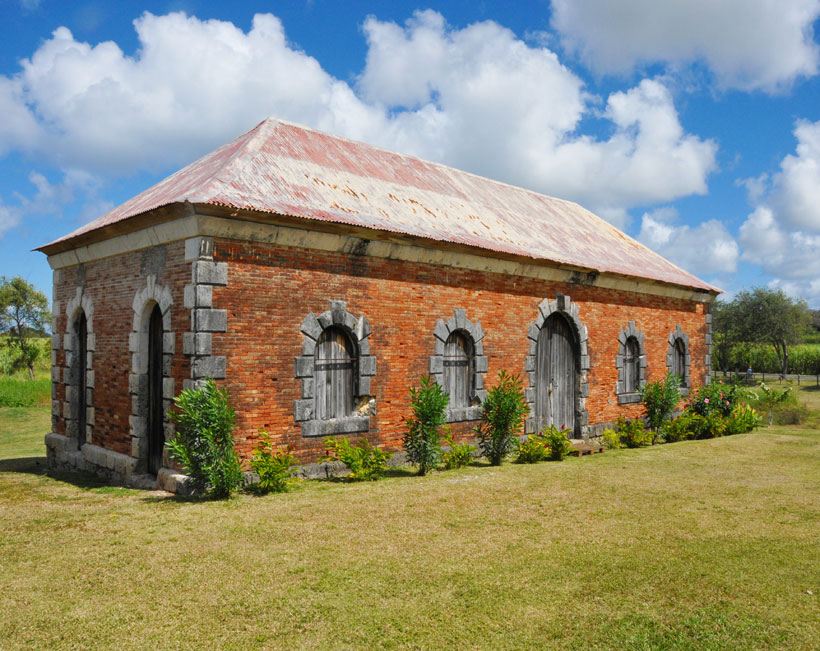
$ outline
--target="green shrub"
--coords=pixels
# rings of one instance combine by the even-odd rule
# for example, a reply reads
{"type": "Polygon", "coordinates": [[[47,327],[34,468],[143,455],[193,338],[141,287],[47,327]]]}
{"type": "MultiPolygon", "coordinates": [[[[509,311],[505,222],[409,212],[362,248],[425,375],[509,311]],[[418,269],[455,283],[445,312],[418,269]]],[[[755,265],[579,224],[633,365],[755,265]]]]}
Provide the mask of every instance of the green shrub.
{"type": "Polygon", "coordinates": [[[358,445],[352,445],[347,437],[337,440],[327,437],[325,444],[328,459],[341,461],[351,470],[348,479],[355,481],[371,481],[379,479],[387,469],[386,463],[392,454],[373,447],[367,439],[362,439],[358,445]]]}
{"type": "Polygon", "coordinates": [[[529,411],[521,386],[521,379],[517,376],[511,376],[503,369],[499,374],[497,384],[488,393],[482,407],[482,422],[475,430],[483,456],[487,457],[492,465],[500,465],[504,457],[510,453],[514,446],[513,437],[521,428],[524,418],[529,411]]]}
{"type": "Polygon", "coordinates": [[[225,391],[218,389],[213,380],[208,379],[200,388],[183,390],[175,399],[176,410],[169,415],[177,423],[177,432],[174,438],[166,443],[172,457],[182,468],[190,478],[193,493],[217,499],[229,497],[243,483],[240,463],[235,451],[232,433],[235,415],[228,403],[225,391]]]}
{"type": "Polygon", "coordinates": [[[730,435],[749,432],[759,425],[762,419],[755,409],[745,403],[742,403],[734,408],[731,414],[726,420],[726,429],[725,434],[730,435]]]}
{"type": "Polygon", "coordinates": [[[806,405],[801,403],[794,405],[779,405],[773,409],[773,422],[777,425],[797,425],[805,423],[811,413],[806,405]]]}
{"type": "Polygon", "coordinates": [[[514,440],[518,455],[515,460],[515,463],[526,464],[535,463],[547,459],[549,451],[549,446],[544,437],[540,434],[536,435],[528,435],[525,440],[521,440],[516,437],[514,440]]]}
{"type": "Polygon", "coordinates": [[[704,416],[699,414],[691,414],[690,417],[694,433],[696,439],[708,439],[723,436],[727,429],[727,419],[716,411],[713,411],[704,416]]]}
{"type": "Polygon", "coordinates": [[[791,391],[790,386],[782,390],[771,387],[760,381],[760,389],[755,401],[756,405],[761,409],[766,412],[768,419],[768,424],[772,426],[775,409],[780,405],[796,405],[797,401],[796,397],[791,391]]]}
{"type": "Polygon", "coordinates": [[[694,424],[690,413],[685,412],[679,416],[665,421],[661,430],[661,434],[665,442],[672,443],[695,438],[697,429],[696,425],[694,424]]]}
{"type": "Polygon", "coordinates": [[[620,416],[615,429],[605,429],[603,435],[607,446],[613,449],[642,447],[652,445],[654,438],[653,432],[646,431],[644,422],[640,419],[628,420],[620,416]]]}
{"type": "Polygon", "coordinates": [[[610,449],[619,449],[625,447],[621,442],[620,438],[620,434],[615,430],[611,428],[605,428],[602,434],[606,447],[610,449]]]}
{"type": "Polygon", "coordinates": [[[566,429],[559,429],[552,425],[543,430],[540,435],[547,444],[548,454],[548,459],[554,461],[561,461],[573,448],[568,436],[570,430],[566,429]]]}
{"type": "Polygon", "coordinates": [[[652,429],[658,432],[661,426],[675,408],[680,400],[679,387],[679,377],[668,373],[664,380],[649,382],[643,387],[639,389],[646,416],[652,429]]]}
{"type": "Polygon", "coordinates": [[[718,381],[700,387],[692,398],[688,407],[692,412],[705,416],[715,411],[725,417],[729,416],[741,397],[744,397],[745,391],[737,384],[718,381]]]}
{"type": "Polygon", "coordinates": [[[449,450],[442,452],[444,465],[447,470],[457,469],[466,466],[472,462],[475,446],[465,443],[455,443],[454,437],[450,434],[449,441],[449,450]]]}
{"type": "Polygon", "coordinates": [[[261,431],[259,444],[254,448],[250,462],[250,466],[255,473],[259,475],[259,481],[250,488],[255,492],[261,493],[280,492],[286,492],[292,480],[291,475],[293,467],[296,463],[296,460],[289,447],[274,450],[269,433],[261,431]]]}
{"type": "Polygon", "coordinates": [[[420,377],[420,387],[410,387],[410,403],[415,417],[406,419],[406,430],[403,441],[404,448],[409,462],[418,466],[420,475],[425,475],[428,470],[435,468],[442,459],[441,439],[442,431],[449,429],[446,423],[446,411],[450,396],[429,375],[420,377]]]}

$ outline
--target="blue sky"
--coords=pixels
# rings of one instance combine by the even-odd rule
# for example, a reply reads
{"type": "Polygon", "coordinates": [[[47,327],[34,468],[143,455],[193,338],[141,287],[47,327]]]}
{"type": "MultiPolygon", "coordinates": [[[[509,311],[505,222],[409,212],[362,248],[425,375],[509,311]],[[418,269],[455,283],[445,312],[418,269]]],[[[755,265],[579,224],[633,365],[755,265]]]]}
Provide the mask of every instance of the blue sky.
{"type": "Polygon", "coordinates": [[[621,0],[539,0],[503,4],[456,0],[434,4],[357,2],[86,2],[58,3],[48,0],[0,0],[0,275],[21,275],[49,293],[52,279],[45,256],[30,250],[75,229],[271,115],[447,164],[581,203],[686,269],[730,292],[758,285],[778,287],[820,309],[820,0],[621,0]]]}

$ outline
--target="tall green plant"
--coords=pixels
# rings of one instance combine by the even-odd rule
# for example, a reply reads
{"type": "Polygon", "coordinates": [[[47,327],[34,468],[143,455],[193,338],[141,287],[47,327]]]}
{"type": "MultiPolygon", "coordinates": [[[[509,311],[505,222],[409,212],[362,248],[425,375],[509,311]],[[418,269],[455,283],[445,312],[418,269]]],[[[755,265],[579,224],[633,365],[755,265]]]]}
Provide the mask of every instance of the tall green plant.
{"type": "Polygon", "coordinates": [[[524,418],[529,410],[522,390],[520,377],[509,374],[503,369],[499,374],[497,384],[488,393],[482,407],[482,423],[474,430],[479,440],[482,454],[490,460],[491,465],[500,465],[504,457],[511,452],[514,447],[513,437],[521,428],[524,418]]]}
{"type": "Polygon", "coordinates": [[[664,380],[649,382],[639,390],[647,419],[651,428],[657,433],[659,429],[675,408],[680,400],[679,385],[679,377],[668,373],[664,380]]]}
{"type": "Polygon", "coordinates": [[[176,436],[165,444],[172,457],[182,468],[190,478],[193,493],[217,499],[229,497],[243,483],[240,463],[235,451],[232,433],[235,417],[233,409],[229,406],[226,391],[220,390],[210,378],[201,387],[184,390],[174,399],[176,410],[169,415],[177,424],[176,436]]]}
{"type": "Polygon", "coordinates": [[[403,443],[409,461],[419,467],[419,475],[425,475],[429,469],[435,468],[442,459],[441,438],[443,431],[447,429],[446,420],[446,410],[450,397],[429,375],[420,377],[420,387],[410,387],[410,401],[414,416],[406,419],[406,430],[403,443]]]}

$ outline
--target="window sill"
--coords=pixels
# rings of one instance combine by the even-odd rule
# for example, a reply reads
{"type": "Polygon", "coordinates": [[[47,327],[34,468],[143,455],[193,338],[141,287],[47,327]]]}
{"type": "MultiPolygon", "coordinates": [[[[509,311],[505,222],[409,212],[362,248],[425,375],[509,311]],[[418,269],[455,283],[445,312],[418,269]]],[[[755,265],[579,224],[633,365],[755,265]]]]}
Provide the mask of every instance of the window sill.
{"type": "Polygon", "coordinates": [[[472,407],[456,408],[446,409],[446,422],[450,423],[455,422],[459,422],[480,420],[482,416],[482,410],[480,406],[476,406],[472,407]]]}
{"type": "Polygon", "coordinates": [[[351,416],[342,418],[323,420],[316,420],[306,421],[301,423],[302,433],[302,437],[312,437],[325,436],[337,434],[347,434],[370,431],[370,416],[351,416]]]}
{"type": "Polygon", "coordinates": [[[617,398],[618,400],[618,404],[635,404],[641,402],[641,397],[639,393],[636,392],[632,393],[626,393],[618,394],[617,398]]]}

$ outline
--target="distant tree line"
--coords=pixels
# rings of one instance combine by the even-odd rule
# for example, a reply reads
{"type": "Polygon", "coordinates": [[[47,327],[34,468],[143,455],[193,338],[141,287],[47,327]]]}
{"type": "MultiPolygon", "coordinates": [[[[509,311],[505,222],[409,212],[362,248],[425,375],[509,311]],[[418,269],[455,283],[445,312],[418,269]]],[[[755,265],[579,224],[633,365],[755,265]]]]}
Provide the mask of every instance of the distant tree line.
{"type": "Polygon", "coordinates": [[[35,363],[41,352],[41,347],[37,345],[36,338],[46,335],[49,328],[51,317],[46,296],[21,277],[7,278],[3,276],[0,280],[0,332],[6,335],[4,344],[12,354],[12,370],[27,369],[30,377],[33,381],[35,363]]]}
{"type": "Polygon", "coordinates": [[[760,287],[739,292],[732,301],[716,300],[712,307],[713,345],[713,356],[717,368],[725,373],[730,370],[746,370],[730,368],[732,362],[753,346],[771,346],[776,354],[779,374],[784,375],[789,372],[789,347],[804,342],[809,334],[820,328],[820,311],[810,311],[805,300],[791,298],[783,290],[760,287]]]}

